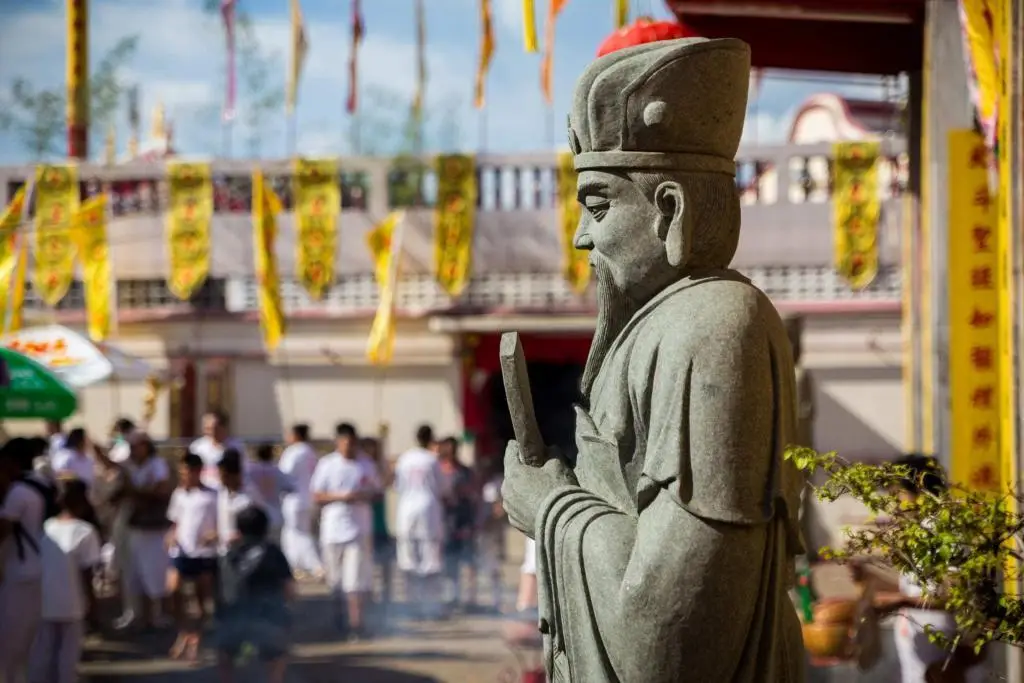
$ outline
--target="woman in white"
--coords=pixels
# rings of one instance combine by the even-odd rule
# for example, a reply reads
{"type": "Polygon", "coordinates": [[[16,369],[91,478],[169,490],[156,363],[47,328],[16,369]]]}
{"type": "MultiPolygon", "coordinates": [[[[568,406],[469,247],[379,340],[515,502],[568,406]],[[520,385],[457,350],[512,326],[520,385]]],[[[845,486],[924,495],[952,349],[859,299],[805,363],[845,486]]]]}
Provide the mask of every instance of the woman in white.
{"type": "Polygon", "coordinates": [[[31,462],[31,446],[26,439],[11,439],[0,450],[0,558],[0,664],[0,680],[4,683],[24,683],[32,645],[41,619],[42,597],[42,566],[40,554],[45,510],[45,502],[41,492],[20,479],[31,462]]]}
{"type": "MultiPolygon", "coordinates": [[[[132,506],[128,521],[127,543],[130,557],[129,574],[124,577],[125,590],[129,595],[129,604],[141,604],[145,626],[155,626],[162,620],[161,605],[167,595],[167,578],[170,562],[166,546],[166,532],[170,525],[166,515],[172,491],[171,473],[167,462],[159,456],[151,439],[144,432],[134,432],[129,439],[130,455],[122,464],[114,463],[98,445],[92,444],[96,458],[109,467],[120,468],[126,473],[126,490],[124,504],[132,506]]],[[[115,626],[125,628],[133,624],[136,616],[134,611],[127,611],[115,626]]]]}
{"type": "Polygon", "coordinates": [[[88,487],[92,486],[95,480],[96,463],[88,452],[88,441],[85,430],[81,428],[75,428],[68,433],[63,446],[51,456],[51,467],[58,478],[76,478],[84,482],[88,487]]]}
{"type": "Polygon", "coordinates": [[[91,597],[92,572],[101,561],[99,535],[94,526],[85,520],[92,516],[86,488],[81,481],[72,480],[66,483],[58,500],[61,511],[57,516],[46,521],[42,547],[43,579],[42,621],[33,645],[30,670],[30,683],[74,683],[78,680],[77,669],[81,653],[87,609],[87,596],[91,597]]]}
{"type": "Polygon", "coordinates": [[[516,607],[518,611],[522,612],[536,609],[538,601],[536,567],[536,545],[534,539],[525,538],[524,559],[521,569],[521,574],[516,607]]]}
{"type": "Polygon", "coordinates": [[[285,495],[282,504],[283,527],[281,537],[281,548],[298,578],[312,577],[321,579],[324,573],[316,542],[313,536],[313,517],[314,507],[310,484],[319,458],[309,441],[309,427],[305,424],[295,424],[287,436],[288,444],[278,461],[278,469],[292,479],[293,491],[285,495]]]}
{"type": "Polygon", "coordinates": [[[396,462],[394,485],[398,498],[395,530],[397,565],[406,578],[407,601],[429,614],[436,611],[441,599],[440,575],[444,568],[442,553],[445,532],[443,503],[444,481],[437,455],[430,448],[434,439],[430,426],[421,426],[416,435],[418,446],[401,454],[396,462]]]}

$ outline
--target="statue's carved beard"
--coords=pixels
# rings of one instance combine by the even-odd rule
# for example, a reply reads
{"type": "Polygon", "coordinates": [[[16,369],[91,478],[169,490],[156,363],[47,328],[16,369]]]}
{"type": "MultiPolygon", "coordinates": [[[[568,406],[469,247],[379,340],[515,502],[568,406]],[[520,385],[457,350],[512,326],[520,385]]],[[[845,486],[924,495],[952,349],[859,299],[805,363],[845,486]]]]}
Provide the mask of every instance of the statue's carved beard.
{"type": "Polygon", "coordinates": [[[589,352],[583,375],[581,388],[584,401],[587,406],[591,403],[591,392],[598,373],[612,345],[639,307],[636,302],[615,285],[609,264],[599,255],[592,254],[591,261],[597,284],[597,291],[596,295],[598,310],[595,333],[589,352]]]}

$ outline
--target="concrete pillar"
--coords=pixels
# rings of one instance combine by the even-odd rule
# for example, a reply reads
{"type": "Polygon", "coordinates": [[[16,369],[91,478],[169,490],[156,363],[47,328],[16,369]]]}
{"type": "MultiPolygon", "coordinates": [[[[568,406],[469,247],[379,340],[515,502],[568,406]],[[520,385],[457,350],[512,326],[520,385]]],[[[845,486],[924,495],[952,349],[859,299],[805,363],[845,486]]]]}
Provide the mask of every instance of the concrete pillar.
{"type": "Polygon", "coordinates": [[[948,247],[947,185],[948,163],[948,134],[951,130],[971,127],[973,122],[957,3],[946,0],[928,0],[926,9],[925,50],[922,97],[922,226],[923,274],[926,285],[922,294],[922,368],[923,452],[935,454],[946,468],[950,465],[949,393],[948,374],[948,296],[946,270],[948,247]]]}

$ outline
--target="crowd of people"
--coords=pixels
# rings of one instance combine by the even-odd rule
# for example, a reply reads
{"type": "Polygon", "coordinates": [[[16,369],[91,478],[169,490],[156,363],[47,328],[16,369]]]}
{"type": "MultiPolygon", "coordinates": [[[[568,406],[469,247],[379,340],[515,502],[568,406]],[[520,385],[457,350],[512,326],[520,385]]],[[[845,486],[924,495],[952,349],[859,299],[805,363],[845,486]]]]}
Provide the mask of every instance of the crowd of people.
{"type": "MultiPolygon", "coordinates": [[[[336,425],[333,451],[322,457],[312,442],[307,424],[290,427],[282,453],[267,445],[250,448],[231,435],[228,416],[214,410],[203,417],[203,432],[174,463],[161,456],[146,432],[127,419],[118,420],[105,446],[79,428],[65,432],[59,423],[49,424],[45,438],[11,438],[0,450],[0,682],[73,683],[85,633],[108,626],[100,621],[96,596],[104,592],[120,596],[123,612],[109,626],[117,630],[177,628],[170,657],[196,660],[208,625],[223,681],[231,683],[239,655],[258,652],[271,682],[284,680],[290,633],[289,603],[299,581],[325,581],[334,597],[332,617],[342,639],[363,640],[386,628],[393,611],[395,578],[401,578],[410,617],[439,620],[459,611],[502,611],[504,589],[501,576],[506,525],[502,507],[500,466],[478,472],[459,461],[459,440],[437,437],[428,425],[416,430],[416,446],[390,460],[376,439],[362,437],[349,422],[336,425]],[[393,534],[389,528],[384,492],[392,486],[397,497],[393,534]],[[489,587],[489,599],[478,601],[477,585],[489,587]]],[[[533,589],[526,589],[515,607],[530,608],[533,589]]],[[[523,571],[532,572],[529,556],[523,571]]]]}

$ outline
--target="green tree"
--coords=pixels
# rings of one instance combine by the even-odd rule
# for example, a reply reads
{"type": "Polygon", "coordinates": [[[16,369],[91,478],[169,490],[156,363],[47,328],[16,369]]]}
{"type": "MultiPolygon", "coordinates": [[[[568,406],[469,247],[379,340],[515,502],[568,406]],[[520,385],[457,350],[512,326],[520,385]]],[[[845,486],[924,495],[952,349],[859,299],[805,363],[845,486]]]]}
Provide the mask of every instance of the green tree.
{"type": "Polygon", "coordinates": [[[1011,494],[981,493],[947,481],[941,471],[931,472],[945,483],[942,492],[924,492],[914,500],[903,500],[894,493],[901,483],[912,479],[911,469],[906,465],[887,463],[876,465],[847,462],[834,452],[820,453],[808,448],[792,447],[785,454],[805,474],[823,473],[827,480],[815,490],[820,501],[833,501],[846,494],[862,502],[876,517],[867,529],[847,530],[845,549],[823,549],[823,557],[839,560],[881,561],[914,578],[929,599],[952,613],[959,633],[952,639],[931,631],[928,635],[939,644],[952,648],[966,637],[979,649],[987,642],[998,642],[1024,647],[1024,599],[1004,589],[1019,578],[1017,567],[1024,560],[1019,545],[1024,527],[1024,516],[1017,512],[1024,501],[1011,494]]]}
{"type": "MultiPolygon", "coordinates": [[[[12,81],[7,95],[0,98],[0,132],[12,132],[33,161],[65,155],[66,95],[63,87],[38,88],[26,79],[18,77],[12,81]]],[[[90,79],[90,147],[95,152],[102,149],[102,139],[115,117],[127,87],[120,75],[121,70],[134,57],[137,47],[137,36],[130,36],[121,39],[111,50],[104,54],[90,79]]]]}

